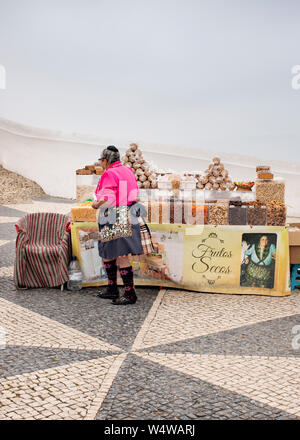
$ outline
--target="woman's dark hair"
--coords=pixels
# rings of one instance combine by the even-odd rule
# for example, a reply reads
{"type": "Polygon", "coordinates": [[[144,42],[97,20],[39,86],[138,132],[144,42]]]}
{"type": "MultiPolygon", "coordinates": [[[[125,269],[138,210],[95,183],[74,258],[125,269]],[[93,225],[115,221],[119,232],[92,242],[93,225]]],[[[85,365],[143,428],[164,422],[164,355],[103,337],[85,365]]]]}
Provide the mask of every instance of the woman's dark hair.
{"type": "Polygon", "coordinates": [[[109,165],[117,161],[120,161],[120,154],[118,150],[115,146],[112,145],[107,147],[103,150],[101,157],[101,159],[106,159],[109,165]]]}

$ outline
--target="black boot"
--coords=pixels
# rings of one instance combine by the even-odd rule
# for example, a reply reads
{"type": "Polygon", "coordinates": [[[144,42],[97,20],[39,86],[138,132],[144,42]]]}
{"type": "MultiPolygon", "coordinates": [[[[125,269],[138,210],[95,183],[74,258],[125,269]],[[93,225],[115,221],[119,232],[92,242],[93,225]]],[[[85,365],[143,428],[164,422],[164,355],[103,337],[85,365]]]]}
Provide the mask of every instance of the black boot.
{"type": "Polygon", "coordinates": [[[137,300],[137,298],[133,282],[133,273],[132,266],[128,266],[130,267],[120,269],[120,273],[123,281],[125,291],[123,296],[119,298],[112,301],[113,304],[117,305],[121,305],[134,304],[137,300]]]}
{"type": "Polygon", "coordinates": [[[119,292],[117,284],[117,270],[116,259],[104,263],[104,266],[106,270],[108,278],[108,285],[105,290],[100,292],[98,295],[98,297],[106,299],[117,299],[119,296],[119,292]]]}
{"type": "Polygon", "coordinates": [[[137,299],[136,295],[131,297],[124,295],[119,298],[113,300],[112,303],[112,304],[116,305],[120,305],[135,304],[135,303],[137,300],[137,299]]]}
{"type": "Polygon", "coordinates": [[[112,299],[114,300],[119,298],[119,291],[117,286],[113,286],[108,285],[103,291],[99,292],[97,296],[101,298],[108,299],[112,299]]]}

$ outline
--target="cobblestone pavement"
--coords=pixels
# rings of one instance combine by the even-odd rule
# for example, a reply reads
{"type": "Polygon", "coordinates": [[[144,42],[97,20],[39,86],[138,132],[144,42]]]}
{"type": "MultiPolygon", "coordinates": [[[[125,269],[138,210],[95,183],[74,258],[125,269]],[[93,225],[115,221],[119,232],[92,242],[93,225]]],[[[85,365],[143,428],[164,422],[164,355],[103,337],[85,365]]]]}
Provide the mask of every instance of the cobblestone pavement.
{"type": "Polygon", "coordinates": [[[5,331],[6,345],[0,346],[0,419],[230,419],[300,419],[300,387],[299,382],[300,350],[292,347],[293,327],[300,324],[300,291],[293,292],[291,296],[282,298],[254,296],[207,294],[150,288],[138,288],[138,303],[125,307],[114,307],[109,300],[98,299],[96,287],[72,293],[58,289],[39,289],[16,291],[12,281],[14,257],[15,223],[26,212],[50,211],[68,213],[72,202],[59,199],[37,199],[32,204],[0,206],[0,325],[5,331]]]}

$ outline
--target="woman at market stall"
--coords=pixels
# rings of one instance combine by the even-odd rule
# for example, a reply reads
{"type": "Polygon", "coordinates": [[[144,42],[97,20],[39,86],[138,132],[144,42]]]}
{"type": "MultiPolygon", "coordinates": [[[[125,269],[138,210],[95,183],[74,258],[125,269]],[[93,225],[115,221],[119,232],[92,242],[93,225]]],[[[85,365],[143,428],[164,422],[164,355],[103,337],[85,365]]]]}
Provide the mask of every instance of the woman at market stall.
{"type": "Polygon", "coordinates": [[[108,285],[104,291],[99,293],[98,297],[113,299],[112,303],[118,305],[134,304],[137,298],[133,280],[133,270],[129,260],[129,255],[139,255],[143,254],[143,249],[141,239],[140,225],[137,220],[140,213],[141,206],[136,204],[139,190],[136,178],[132,170],[128,167],[122,165],[120,161],[120,155],[118,149],[114,146],[109,146],[103,150],[99,160],[104,171],[100,178],[95,192],[96,198],[92,205],[94,209],[100,208],[98,219],[100,239],[98,243],[99,254],[102,258],[108,279],[108,285]],[[117,265],[119,267],[124,286],[124,294],[120,298],[117,283],[117,265]]]}
{"type": "Polygon", "coordinates": [[[274,271],[276,252],[276,248],[274,244],[269,244],[269,239],[267,235],[262,235],[257,243],[253,243],[245,252],[245,257],[244,264],[246,265],[245,276],[243,283],[240,283],[244,286],[267,288],[273,288],[274,284],[274,271]]]}

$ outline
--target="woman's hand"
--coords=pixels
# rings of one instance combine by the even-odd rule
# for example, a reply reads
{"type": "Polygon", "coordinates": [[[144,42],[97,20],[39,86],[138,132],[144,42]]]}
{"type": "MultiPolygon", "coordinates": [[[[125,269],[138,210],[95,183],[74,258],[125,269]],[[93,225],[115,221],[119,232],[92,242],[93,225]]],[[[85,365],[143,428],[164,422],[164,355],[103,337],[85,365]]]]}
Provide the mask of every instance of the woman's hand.
{"type": "Polygon", "coordinates": [[[246,265],[249,264],[249,260],[248,257],[245,257],[245,263],[246,265]]]}
{"type": "Polygon", "coordinates": [[[95,200],[94,202],[93,200],[92,207],[92,208],[97,209],[98,209],[101,204],[101,201],[99,201],[95,200]]]}

